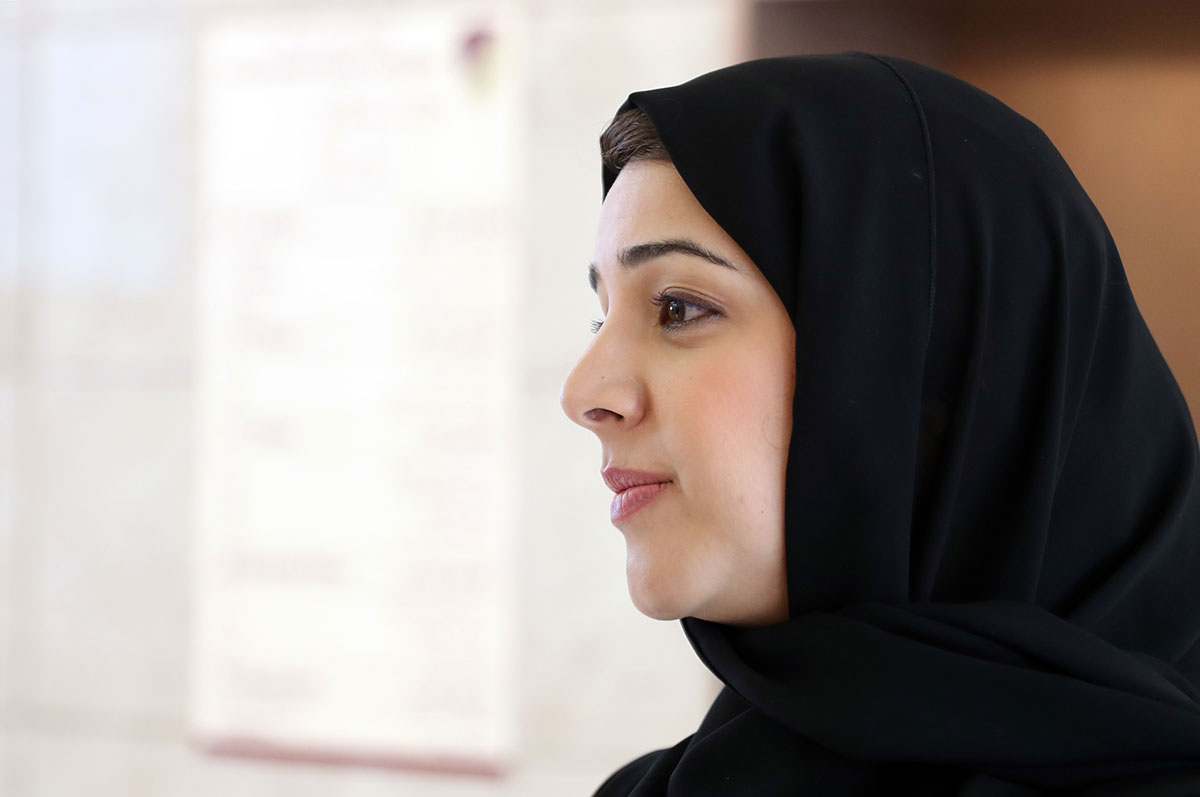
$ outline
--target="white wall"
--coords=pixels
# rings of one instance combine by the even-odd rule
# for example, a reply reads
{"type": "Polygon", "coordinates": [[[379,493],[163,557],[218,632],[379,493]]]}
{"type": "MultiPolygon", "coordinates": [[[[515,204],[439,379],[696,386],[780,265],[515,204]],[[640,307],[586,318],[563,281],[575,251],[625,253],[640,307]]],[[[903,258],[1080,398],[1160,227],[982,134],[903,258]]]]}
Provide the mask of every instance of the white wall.
{"type": "Polygon", "coordinates": [[[195,113],[192,61],[195,23],[214,8],[236,14],[237,0],[0,0],[0,792],[7,797],[185,795],[588,795],[611,770],[645,751],[672,745],[695,729],[717,685],[694,655],[678,624],[652,621],[635,612],[625,591],[623,539],[607,521],[607,491],[599,479],[599,443],[564,417],[557,403],[562,378],[587,341],[587,323],[598,311],[584,278],[600,199],[599,132],[628,92],[677,82],[740,58],[742,3],[729,0],[530,2],[526,238],[529,255],[522,291],[521,402],[518,423],[522,440],[520,654],[521,767],[504,780],[210,757],[186,745],[185,717],[193,479],[194,238],[192,225],[195,113]]]}

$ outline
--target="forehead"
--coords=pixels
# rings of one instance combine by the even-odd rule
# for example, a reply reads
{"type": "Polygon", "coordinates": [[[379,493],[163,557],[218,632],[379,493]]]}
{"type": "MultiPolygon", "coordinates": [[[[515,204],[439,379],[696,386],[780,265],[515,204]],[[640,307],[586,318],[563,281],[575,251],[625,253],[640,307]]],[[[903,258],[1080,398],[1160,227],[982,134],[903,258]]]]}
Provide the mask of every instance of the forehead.
{"type": "Polygon", "coordinates": [[[692,225],[716,224],[701,207],[673,166],[669,162],[642,160],[629,163],[619,173],[601,207],[597,245],[604,234],[636,235],[641,230],[661,235],[663,225],[692,225]]]}
{"type": "Polygon", "coordinates": [[[592,259],[602,280],[611,273],[621,250],[633,245],[649,241],[676,238],[688,238],[721,255],[739,267],[752,265],[740,247],[703,208],[670,162],[641,160],[632,162],[622,169],[609,191],[601,208],[592,259]]]}

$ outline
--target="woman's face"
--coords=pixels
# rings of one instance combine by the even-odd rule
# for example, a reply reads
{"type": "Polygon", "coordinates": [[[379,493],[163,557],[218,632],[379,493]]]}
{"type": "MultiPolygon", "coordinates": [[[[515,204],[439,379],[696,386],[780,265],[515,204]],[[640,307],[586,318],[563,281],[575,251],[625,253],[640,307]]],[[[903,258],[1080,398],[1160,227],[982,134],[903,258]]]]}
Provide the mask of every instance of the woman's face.
{"type": "Polygon", "coordinates": [[[602,467],[649,472],[668,482],[663,486],[637,488],[614,498],[612,522],[626,538],[626,573],[632,602],[643,615],[665,620],[688,616],[735,625],[764,625],[788,619],[784,546],[784,489],[795,375],[795,335],[787,312],[771,285],[736,242],[705,212],[670,162],[641,160],[623,167],[602,205],[592,266],[604,321],[562,386],[561,405],[572,420],[596,433],[602,445],[602,467]],[[722,265],[673,245],[695,246],[726,262],[722,265]],[[637,495],[654,497],[631,513],[637,495]]]}

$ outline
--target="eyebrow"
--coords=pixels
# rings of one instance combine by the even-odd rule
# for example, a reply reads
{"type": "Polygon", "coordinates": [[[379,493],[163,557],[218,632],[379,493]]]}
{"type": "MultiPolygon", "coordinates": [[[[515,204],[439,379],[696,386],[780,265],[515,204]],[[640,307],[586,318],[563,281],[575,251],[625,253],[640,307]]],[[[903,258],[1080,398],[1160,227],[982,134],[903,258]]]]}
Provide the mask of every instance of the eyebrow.
{"type": "MultiPolygon", "coordinates": [[[[628,271],[649,260],[673,253],[680,253],[690,255],[741,273],[738,268],[724,258],[690,239],[684,238],[674,238],[635,244],[621,251],[618,257],[618,261],[624,271],[628,271]]],[[[600,274],[595,263],[588,263],[588,276],[589,284],[595,293],[600,274]]]]}

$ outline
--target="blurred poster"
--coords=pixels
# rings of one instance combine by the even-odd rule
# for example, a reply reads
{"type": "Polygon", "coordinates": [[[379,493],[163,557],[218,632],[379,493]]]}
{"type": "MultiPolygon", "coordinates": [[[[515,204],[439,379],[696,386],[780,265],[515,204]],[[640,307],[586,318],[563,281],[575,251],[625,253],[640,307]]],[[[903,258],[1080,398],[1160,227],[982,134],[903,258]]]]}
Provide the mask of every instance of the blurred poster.
{"type": "Polygon", "coordinates": [[[213,752],[493,773],[505,768],[515,745],[515,645],[516,291],[521,253],[518,171],[521,12],[503,1],[210,12],[197,28],[197,272],[199,301],[197,514],[190,720],[194,742],[213,752]]]}

